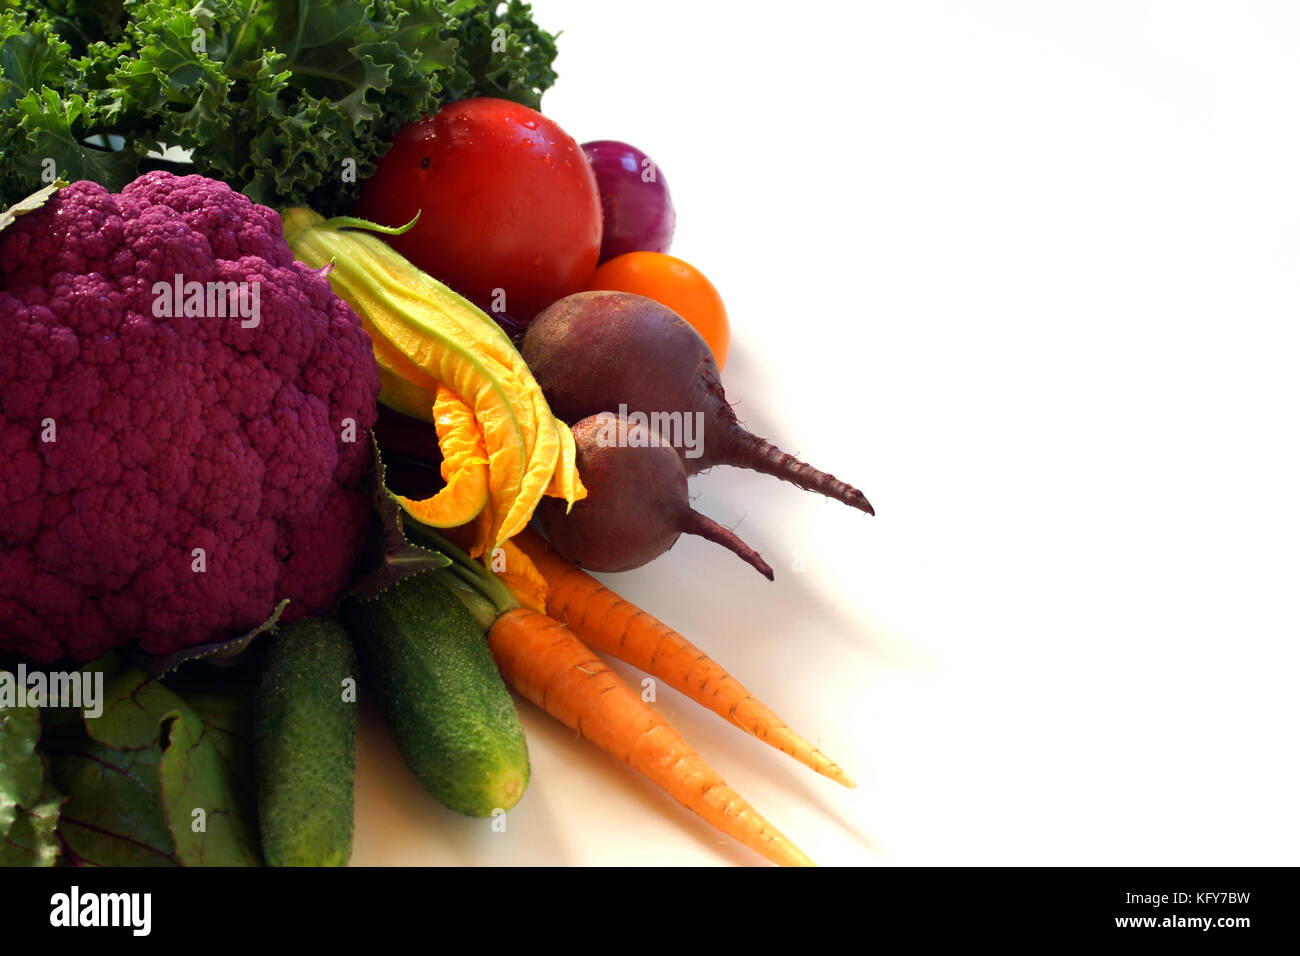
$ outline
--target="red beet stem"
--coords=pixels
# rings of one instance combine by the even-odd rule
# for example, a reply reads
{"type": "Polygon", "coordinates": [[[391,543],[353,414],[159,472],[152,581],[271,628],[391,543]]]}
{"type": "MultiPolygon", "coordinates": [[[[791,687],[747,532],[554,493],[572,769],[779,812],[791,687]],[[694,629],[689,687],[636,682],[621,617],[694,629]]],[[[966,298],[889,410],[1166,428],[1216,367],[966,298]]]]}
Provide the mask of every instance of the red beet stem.
{"type": "Polygon", "coordinates": [[[804,489],[817,492],[871,515],[875,514],[873,507],[862,492],[829,474],[819,471],[780,449],[770,442],[752,434],[737,422],[719,422],[724,438],[722,448],[710,448],[706,460],[711,464],[722,464],[746,468],[777,477],[804,489]]]}
{"type": "Polygon", "coordinates": [[[736,534],[701,514],[693,509],[688,509],[682,529],[683,532],[696,535],[729,549],[756,569],[770,581],[775,579],[771,568],[760,555],[741,540],[736,534]]]}

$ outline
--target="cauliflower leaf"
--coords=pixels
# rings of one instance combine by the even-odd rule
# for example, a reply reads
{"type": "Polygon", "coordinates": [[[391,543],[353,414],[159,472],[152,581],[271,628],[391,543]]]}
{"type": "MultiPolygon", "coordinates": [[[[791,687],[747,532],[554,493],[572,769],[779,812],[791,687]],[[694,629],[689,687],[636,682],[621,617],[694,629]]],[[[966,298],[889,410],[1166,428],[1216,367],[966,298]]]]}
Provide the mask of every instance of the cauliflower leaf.
{"type": "Polygon", "coordinates": [[[57,746],[52,758],[57,786],[69,794],[58,829],[77,860],[100,865],[259,865],[261,860],[257,836],[249,735],[251,699],[247,686],[225,680],[217,693],[194,692],[195,705],[136,666],[118,666],[116,656],[109,655],[87,667],[105,671],[103,712],[97,717],[84,716],[85,738],[57,746]]]}
{"type": "MultiPolygon", "coordinates": [[[[40,730],[38,709],[23,707],[0,708],[0,840],[7,835],[20,809],[35,802],[40,793],[42,776],[40,761],[35,749],[40,730]]],[[[0,672],[7,675],[12,682],[13,677],[6,672],[0,672]]]]}

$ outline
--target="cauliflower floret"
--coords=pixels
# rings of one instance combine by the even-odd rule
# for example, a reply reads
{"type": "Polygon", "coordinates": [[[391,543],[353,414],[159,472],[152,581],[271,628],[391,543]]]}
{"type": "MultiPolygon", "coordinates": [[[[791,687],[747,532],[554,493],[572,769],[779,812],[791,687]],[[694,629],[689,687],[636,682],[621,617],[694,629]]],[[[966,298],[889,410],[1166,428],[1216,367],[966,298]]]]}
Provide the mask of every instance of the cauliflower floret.
{"type": "Polygon", "coordinates": [[[370,510],[358,484],[371,463],[368,430],[376,418],[378,374],[370,342],[356,315],[320,274],[293,260],[277,214],[212,179],[152,171],[114,195],[90,181],[74,183],[0,232],[0,652],[44,664],[66,656],[82,662],[127,642],[155,655],[235,636],[262,623],[281,599],[291,599],[283,620],[328,611],[351,575],[369,526],[370,510]],[[159,313],[157,283],[173,284],[176,278],[238,291],[225,317],[159,313]]]}

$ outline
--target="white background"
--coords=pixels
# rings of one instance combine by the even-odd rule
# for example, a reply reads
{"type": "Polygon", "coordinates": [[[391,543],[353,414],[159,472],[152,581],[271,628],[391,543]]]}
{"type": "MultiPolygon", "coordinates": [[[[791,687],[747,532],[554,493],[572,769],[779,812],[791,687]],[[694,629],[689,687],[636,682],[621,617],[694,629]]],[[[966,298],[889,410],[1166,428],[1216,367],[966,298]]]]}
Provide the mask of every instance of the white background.
{"type": "MultiPolygon", "coordinates": [[[[622,138],[648,151],[670,183],[680,221],[673,252],[706,271],[728,302],[734,344],[724,383],[750,428],[865,490],[879,512],[874,519],[776,480],[723,467],[692,481],[698,509],[735,528],[777,568],[774,585],[711,544],[687,539],[646,569],[616,577],[615,587],[694,640],[860,782],[846,791],[661,687],[658,706],[735,788],[821,864],[1297,864],[1297,784],[1298,382],[1300,235],[1300,7],[1281,3],[741,3],[536,1],[536,17],[560,37],[559,82],[542,106],[577,139],[622,138]]],[[[762,859],[701,823],[636,774],[521,702],[533,763],[533,784],[502,834],[445,810],[418,789],[373,718],[361,738],[355,863],[758,864],[762,859]]]]}

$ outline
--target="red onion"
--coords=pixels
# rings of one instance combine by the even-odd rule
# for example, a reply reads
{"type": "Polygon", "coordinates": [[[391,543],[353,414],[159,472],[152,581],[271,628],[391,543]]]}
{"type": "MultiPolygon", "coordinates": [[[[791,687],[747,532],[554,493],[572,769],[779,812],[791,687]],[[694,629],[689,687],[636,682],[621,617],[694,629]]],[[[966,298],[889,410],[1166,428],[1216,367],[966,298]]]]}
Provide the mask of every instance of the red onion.
{"type": "Polygon", "coordinates": [[[628,144],[616,141],[594,141],[582,146],[595,174],[600,195],[603,217],[603,237],[599,258],[601,263],[625,253],[637,251],[668,252],[675,226],[675,213],[668,187],[658,167],[640,150],[628,144]]]}

